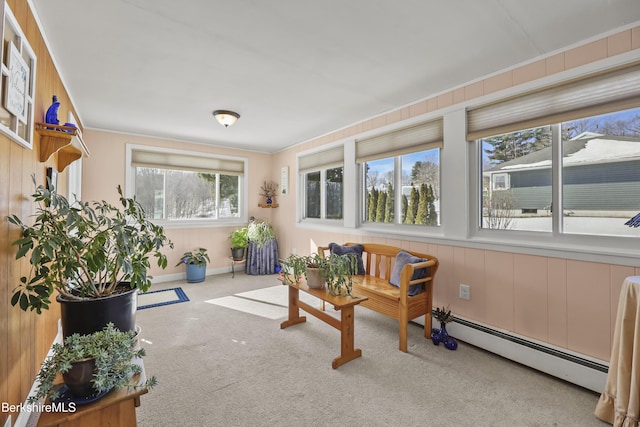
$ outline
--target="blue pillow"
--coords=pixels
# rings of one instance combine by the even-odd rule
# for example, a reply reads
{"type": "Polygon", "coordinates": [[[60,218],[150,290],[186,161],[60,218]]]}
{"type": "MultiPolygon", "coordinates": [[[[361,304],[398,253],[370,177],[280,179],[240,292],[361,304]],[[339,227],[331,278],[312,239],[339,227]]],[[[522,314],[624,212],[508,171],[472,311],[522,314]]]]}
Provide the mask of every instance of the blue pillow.
{"type": "Polygon", "coordinates": [[[351,254],[356,256],[357,262],[357,275],[362,275],[367,274],[363,263],[362,254],[364,249],[364,245],[358,244],[347,246],[340,245],[332,242],[328,245],[331,253],[337,255],[346,255],[351,254]]]}
{"type": "MultiPolygon", "coordinates": [[[[389,283],[397,287],[400,287],[400,280],[402,269],[406,264],[410,264],[427,261],[426,259],[416,257],[405,251],[400,250],[396,256],[395,264],[390,277],[389,283]]],[[[415,270],[411,279],[412,280],[416,280],[427,276],[427,269],[425,268],[415,270]]],[[[409,286],[409,295],[412,296],[421,292],[422,288],[422,284],[418,284],[409,286]]]]}

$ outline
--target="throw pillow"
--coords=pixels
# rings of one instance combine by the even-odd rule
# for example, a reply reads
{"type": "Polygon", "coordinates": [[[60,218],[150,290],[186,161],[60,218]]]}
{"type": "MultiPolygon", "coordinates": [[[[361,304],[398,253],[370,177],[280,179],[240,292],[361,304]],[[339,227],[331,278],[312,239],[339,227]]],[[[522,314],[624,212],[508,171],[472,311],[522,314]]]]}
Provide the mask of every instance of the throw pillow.
{"type": "Polygon", "coordinates": [[[364,249],[364,245],[358,244],[347,246],[340,245],[332,242],[333,243],[329,243],[330,253],[338,255],[344,255],[351,254],[356,256],[357,260],[357,275],[362,275],[366,274],[363,262],[362,255],[364,249]]]}
{"type": "MultiPolygon", "coordinates": [[[[417,263],[427,261],[425,259],[414,256],[405,251],[400,250],[396,256],[395,264],[390,277],[389,283],[399,288],[401,272],[404,266],[409,263],[417,263]]],[[[427,273],[427,268],[423,268],[414,271],[411,281],[426,277],[427,273]]],[[[409,286],[409,295],[412,296],[421,292],[422,288],[422,284],[418,284],[409,286]]]]}

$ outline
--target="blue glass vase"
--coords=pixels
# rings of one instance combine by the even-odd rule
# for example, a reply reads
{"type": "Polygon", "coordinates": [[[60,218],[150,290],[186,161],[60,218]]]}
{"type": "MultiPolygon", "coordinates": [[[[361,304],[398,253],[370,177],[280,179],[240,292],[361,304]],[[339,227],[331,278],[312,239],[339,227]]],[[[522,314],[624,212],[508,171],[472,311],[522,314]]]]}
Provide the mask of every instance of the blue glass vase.
{"type": "Polygon", "coordinates": [[[457,340],[449,335],[446,329],[446,323],[441,322],[441,329],[433,328],[432,331],[431,338],[434,345],[440,345],[438,344],[443,343],[445,347],[450,350],[456,350],[458,345],[457,340]]]}

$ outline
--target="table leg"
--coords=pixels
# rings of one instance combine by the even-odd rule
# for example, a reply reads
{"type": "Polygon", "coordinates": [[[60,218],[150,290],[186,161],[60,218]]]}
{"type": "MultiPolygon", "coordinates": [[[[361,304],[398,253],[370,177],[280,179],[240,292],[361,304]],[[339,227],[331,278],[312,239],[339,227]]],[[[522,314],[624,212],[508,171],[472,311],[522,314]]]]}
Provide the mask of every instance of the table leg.
{"type": "Polygon", "coordinates": [[[280,324],[281,329],[300,323],[306,322],[306,316],[299,316],[299,308],[297,303],[299,298],[299,290],[291,286],[288,286],[288,319],[280,324]]]}
{"type": "Polygon", "coordinates": [[[361,357],[361,349],[354,349],[354,306],[349,307],[346,307],[341,310],[341,355],[332,361],[332,367],[334,369],[356,358],[361,357]]]}

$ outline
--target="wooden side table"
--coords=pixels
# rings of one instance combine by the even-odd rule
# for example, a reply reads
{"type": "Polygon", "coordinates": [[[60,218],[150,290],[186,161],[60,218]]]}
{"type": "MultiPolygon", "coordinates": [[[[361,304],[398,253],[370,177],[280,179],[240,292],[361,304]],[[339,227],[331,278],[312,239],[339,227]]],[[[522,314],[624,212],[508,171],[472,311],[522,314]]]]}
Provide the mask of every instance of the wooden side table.
{"type": "MultiPolygon", "coordinates": [[[[123,387],[112,391],[95,402],[76,406],[75,411],[61,412],[41,412],[36,427],[71,427],[104,426],[133,427],[137,426],[136,407],[140,406],[140,396],[148,392],[147,388],[123,387]]],[[[146,377],[142,360],[137,361],[142,367],[142,373],[138,376],[132,378],[132,384],[141,384],[146,382],[146,377]]]]}
{"type": "Polygon", "coordinates": [[[361,356],[361,350],[354,347],[354,307],[358,304],[368,299],[368,297],[332,296],[325,288],[321,289],[317,289],[309,288],[303,280],[301,283],[286,283],[288,286],[288,319],[279,326],[283,329],[296,324],[306,322],[306,317],[299,314],[299,310],[301,309],[337,329],[341,332],[341,351],[340,356],[336,357],[332,362],[332,368],[334,369],[352,360],[361,356]],[[317,297],[323,301],[333,305],[335,310],[340,311],[341,318],[337,319],[329,315],[323,311],[315,308],[299,300],[299,292],[300,290],[317,297]]]}

